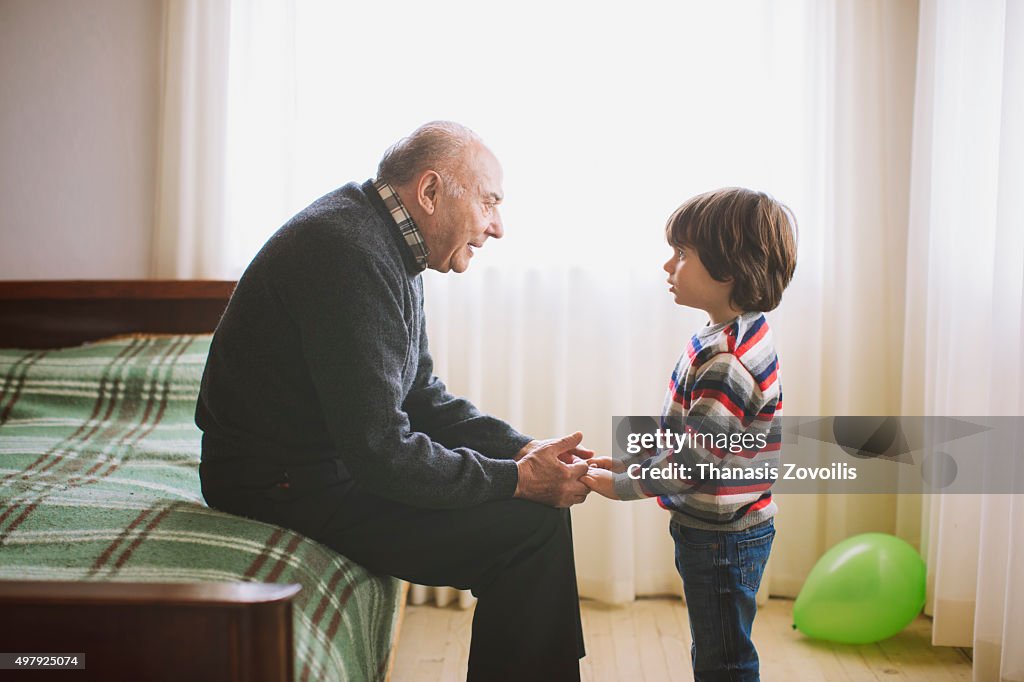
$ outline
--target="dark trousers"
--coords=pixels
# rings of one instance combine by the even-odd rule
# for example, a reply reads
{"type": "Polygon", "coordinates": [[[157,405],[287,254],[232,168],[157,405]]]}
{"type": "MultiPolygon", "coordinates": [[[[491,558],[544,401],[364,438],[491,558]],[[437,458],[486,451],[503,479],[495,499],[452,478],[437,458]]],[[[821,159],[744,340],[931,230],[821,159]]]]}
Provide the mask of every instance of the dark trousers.
{"type": "Polygon", "coordinates": [[[239,491],[210,490],[204,478],[204,494],[212,507],[291,528],[329,547],[374,572],[395,576],[414,583],[470,589],[478,599],[473,621],[468,679],[492,682],[504,680],[579,681],[579,664],[584,652],[573,552],[570,512],[519,499],[490,502],[472,508],[445,510],[416,508],[372,495],[356,485],[337,485],[310,491],[283,489],[239,491]]]}

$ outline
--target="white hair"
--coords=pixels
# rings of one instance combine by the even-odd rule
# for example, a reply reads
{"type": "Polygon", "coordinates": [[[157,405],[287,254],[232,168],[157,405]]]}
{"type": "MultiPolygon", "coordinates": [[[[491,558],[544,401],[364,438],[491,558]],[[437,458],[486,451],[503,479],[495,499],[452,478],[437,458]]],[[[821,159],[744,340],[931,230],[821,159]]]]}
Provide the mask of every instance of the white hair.
{"type": "Polygon", "coordinates": [[[451,121],[433,121],[420,126],[411,134],[392,145],[384,154],[378,166],[377,178],[393,185],[403,185],[414,179],[425,170],[435,170],[441,178],[443,189],[450,197],[461,197],[466,190],[457,179],[465,163],[465,149],[471,145],[481,143],[480,138],[469,128],[451,121]]]}

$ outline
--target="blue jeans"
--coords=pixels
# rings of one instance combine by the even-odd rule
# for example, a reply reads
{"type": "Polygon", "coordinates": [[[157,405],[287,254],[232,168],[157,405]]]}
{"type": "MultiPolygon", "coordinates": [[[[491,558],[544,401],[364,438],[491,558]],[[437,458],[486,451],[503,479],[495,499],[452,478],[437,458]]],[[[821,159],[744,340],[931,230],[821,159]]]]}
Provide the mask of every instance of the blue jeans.
{"type": "Polygon", "coordinates": [[[756,650],[751,639],[751,628],[757,609],[755,598],[771,548],[775,532],[773,521],[769,520],[743,531],[729,532],[700,530],[671,523],[670,532],[676,544],[676,567],[683,580],[692,638],[691,654],[695,682],[746,682],[759,680],[759,664],[756,650]]]}

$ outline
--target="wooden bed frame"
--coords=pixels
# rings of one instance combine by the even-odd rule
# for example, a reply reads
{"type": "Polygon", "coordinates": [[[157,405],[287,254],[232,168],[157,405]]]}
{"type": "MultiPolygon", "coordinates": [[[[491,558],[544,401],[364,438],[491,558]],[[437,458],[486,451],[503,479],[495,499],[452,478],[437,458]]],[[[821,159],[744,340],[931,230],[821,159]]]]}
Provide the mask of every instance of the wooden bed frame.
{"type": "Polygon", "coordinates": [[[0,581],[0,641],[6,653],[81,655],[85,670],[21,673],[28,678],[56,676],[98,680],[281,681],[293,679],[292,600],[301,586],[251,583],[170,583],[32,582],[0,581]]]}
{"type": "Polygon", "coordinates": [[[124,333],[194,333],[213,332],[235,287],[233,281],[170,281],[166,280],[116,281],[69,281],[0,281],[0,347],[28,348],[32,349],[65,347],[124,333]]]}
{"type": "MultiPolygon", "coordinates": [[[[176,584],[0,581],[0,648],[3,652],[44,653],[86,653],[87,670],[25,673],[34,678],[61,675],[75,679],[210,680],[289,682],[293,679],[292,601],[300,586],[242,583],[176,584]]],[[[165,280],[67,281],[0,281],[0,347],[40,349],[72,346],[114,335],[132,333],[202,333],[214,331],[236,285],[234,281],[169,281],[165,280]]],[[[387,674],[389,679],[395,656],[395,645],[404,612],[405,584],[387,674]]]]}

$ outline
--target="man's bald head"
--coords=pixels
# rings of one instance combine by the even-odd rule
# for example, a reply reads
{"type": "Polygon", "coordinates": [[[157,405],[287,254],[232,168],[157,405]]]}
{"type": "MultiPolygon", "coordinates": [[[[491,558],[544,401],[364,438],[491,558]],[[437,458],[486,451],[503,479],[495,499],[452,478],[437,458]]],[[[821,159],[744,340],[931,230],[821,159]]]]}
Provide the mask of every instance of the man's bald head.
{"type": "Polygon", "coordinates": [[[442,178],[445,192],[451,196],[460,197],[466,189],[459,180],[471,155],[482,143],[478,135],[467,127],[451,121],[433,121],[420,126],[413,133],[397,142],[386,151],[378,166],[377,177],[394,186],[403,186],[418,179],[420,174],[428,170],[436,171],[442,178]]]}
{"type": "Polygon", "coordinates": [[[463,272],[468,266],[474,250],[482,247],[489,237],[501,238],[504,233],[499,207],[503,198],[501,166],[496,157],[471,130],[457,123],[438,120],[424,125],[391,147],[385,154],[378,167],[378,177],[392,186],[426,242],[428,267],[443,272],[463,272]]]}

